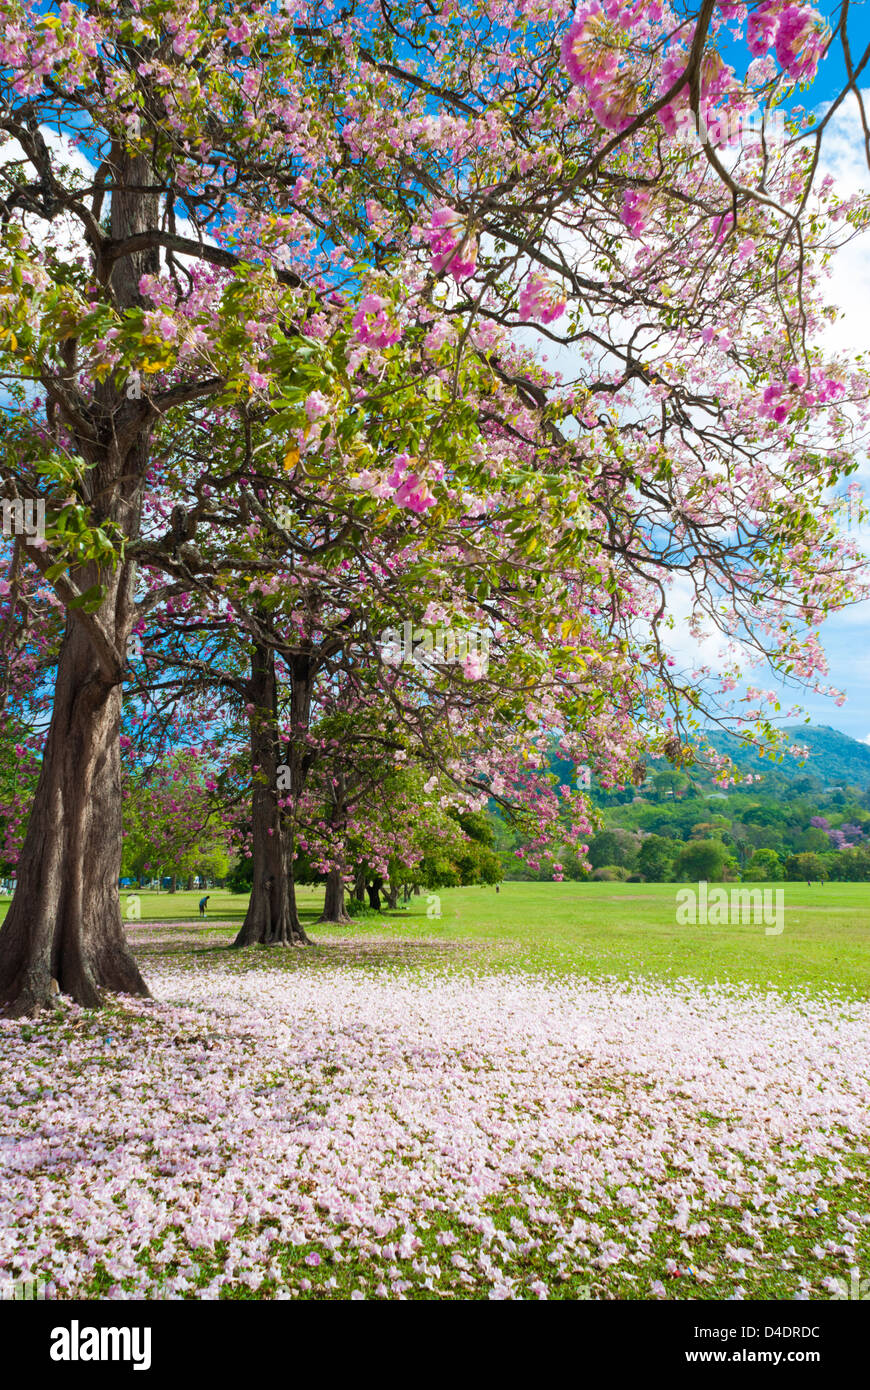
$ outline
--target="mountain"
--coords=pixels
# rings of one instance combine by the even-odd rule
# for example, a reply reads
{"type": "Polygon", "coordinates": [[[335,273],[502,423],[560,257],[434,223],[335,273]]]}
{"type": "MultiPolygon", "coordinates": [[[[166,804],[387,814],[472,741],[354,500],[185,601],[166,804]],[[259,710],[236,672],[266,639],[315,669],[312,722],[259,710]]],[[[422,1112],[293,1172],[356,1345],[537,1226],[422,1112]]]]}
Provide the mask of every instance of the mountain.
{"type": "MultiPolygon", "coordinates": [[[[779,763],[760,758],[754,749],[743,747],[738,736],[720,731],[708,731],[707,740],[720,752],[727,753],[741,772],[760,774],[763,780],[757,785],[767,793],[827,790],[848,786],[870,789],[870,746],[828,726],[793,725],[785,727],[793,744],[807,747],[810,751],[804,762],[787,755],[779,763]]],[[[563,784],[572,785],[572,765],[555,755],[555,749],[549,760],[549,766],[563,784]]],[[[647,766],[648,779],[671,767],[665,759],[650,759],[647,766]]],[[[689,775],[700,788],[715,790],[711,778],[699,776],[696,770],[689,775]]],[[[636,790],[627,791],[604,798],[622,800],[637,794],[636,790]]],[[[593,778],[593,799],[601,799],[593,778]]]]}
{"type": "Polygon", "coordinates": [[[870,746],[828,726],[795,725],[785,727],[793,744],[807,747],[810,751],[802,767],[799,760],[787,756],[778,764],[758,757],[754,750],[742,748],[737,736],[717,731],[709,735],[709,742],[720,752],[727,753],[742,772],[762,773],[764,780],[761,785],[771,787],[783,781],[793,782],[801,778],[810,778],[813,784],[828,789],[849,785],[864,788],[870,786],[870,746]]]}

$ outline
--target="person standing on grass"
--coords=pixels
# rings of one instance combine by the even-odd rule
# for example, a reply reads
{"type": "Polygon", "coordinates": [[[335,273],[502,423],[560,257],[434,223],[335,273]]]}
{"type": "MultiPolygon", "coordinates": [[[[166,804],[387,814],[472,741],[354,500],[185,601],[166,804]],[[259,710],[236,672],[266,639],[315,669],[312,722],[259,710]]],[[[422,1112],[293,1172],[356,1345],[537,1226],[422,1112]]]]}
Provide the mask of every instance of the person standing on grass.
{"type": "Polygon", "coordinates": [[[204,918],[206,914],[206,906],[210,895],[206,895],[199,901],[199,912],[200,918],[204,918]]]}

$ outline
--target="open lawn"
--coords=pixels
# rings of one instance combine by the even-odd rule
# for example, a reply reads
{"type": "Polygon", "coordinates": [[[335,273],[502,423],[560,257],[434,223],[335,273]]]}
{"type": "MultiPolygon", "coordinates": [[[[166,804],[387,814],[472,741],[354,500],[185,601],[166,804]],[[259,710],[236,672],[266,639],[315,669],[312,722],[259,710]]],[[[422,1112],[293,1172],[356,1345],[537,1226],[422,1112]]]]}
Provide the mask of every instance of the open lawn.
{"type": "Polygon", "coordinates": [[[117,1001],[101,1014],[66,1007],[34,1023],[0,1022],[0,1277],[41,1276],[57,1296],[526,1298],[826,1298],[870,1293],[870,1187],[867,1169],[870,1093],[870,893],[861,885],[784,884],[784,931],[767,936],[763,925],[677,926],[675,885],[512,883],[440,892],[440,904],[421,895],[404,911],[367,916],[348,928],[315,926],[322,893],[302,889],[303,918],[316,943],[311,949],[227,950],[245,909],[242,896],[211,894],[208,922],[198,923],[198,894],[141,894],[142,919],[128,930],[155,999],[117,1001]]]}
{"type": "MultiPolygon", "coordinates": [[[[728,981],[782,989],[807,986],[844,992],[853,997],[870,998],[870,885],[787,883],[743,886],[783,891],[784,929],[780,935],[767,935],[763,924],[677,925],[674,896],[681,885],[667,884],[510,882],[502,884],[498,895],[492,886],[441,890],[435,903],[425,894],[411,899],[406,909],[363,916],[350,927],[335,928],[315,925],[323,903],[322,888],[299,888],[300,913],[309,935],[322,942],[389,935],[402,942],[424,938],[445,943],[473,942],[490,948],[486,958],[494,969],[509,965],[626,978],[636,974],[659,978],[691,977],[705,982],[728,981]],[[441,912],[440,920],[426,915],[435,909],[441,912]]],[[[190,893],[141,893],[141,922],[198,922],[200,891],[190,893]]],[[[208,900],[207,925],[230,942],[245,915],[246,896],[213,891],[208,900]]],[[[140,927],[131,921],[130,936],[135,941],[140,927]]],[[[0,901],[0,920],[9,901],[0,901]]]]}

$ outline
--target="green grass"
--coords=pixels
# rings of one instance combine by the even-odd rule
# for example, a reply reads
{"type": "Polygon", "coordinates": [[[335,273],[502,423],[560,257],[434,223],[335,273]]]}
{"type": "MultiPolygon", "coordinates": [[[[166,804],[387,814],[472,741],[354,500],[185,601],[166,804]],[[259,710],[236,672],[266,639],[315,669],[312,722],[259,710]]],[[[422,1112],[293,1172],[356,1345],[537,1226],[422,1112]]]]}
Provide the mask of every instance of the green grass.
{"type": "Polygon", "coordinates": [[[784,929],[780,936],[768,936],[763,925],[747,924],[678,926],[674,899],[679,884],[575,883],[553,884],[506,883],[497,896],[493,889],[461,889],[442,893],[442,923],[424,922],[415,929],[490,941],[512,942],[518,947],[518,961],[532,967],[625,977],[635,974],[668,978],[689,976],[708,983],[717,980],[788,989],[798,986],[841,989],[855,998],[870,996],[870,893],[864,884],[830,884],[809,888],[803,883],[779,884],[784,893],[784,929]]]}
{"type": "MultiPolygon", "coordinates": [[[[359,941],[358,963],[370,969],[402,962],[435,968],[456,955],[450,947],[474,947],[473,956],[490,969],[509,967],[627,978],[636,974],[667,979],[690,977],[703,982],[740,982],[786,990],[800,987],[840,992],[856,998],[870,998],[870,892],[865,884],[774,884],[784,891],[784,930],[779,936],[767,935],[762,924],[678,926],[676,919],[674,884],[508,882],[497,893],[491,886],[440,890],[440,920],[426,914],[438,906],[425,894],[412,898],[406,909],[363,917],[347,928],[317,925],[323,890],[303,887],[298,893],[301,919],[315,942],[359,941]],[[396,939],[396,950],[380,944],[385,936],[396,939]]],[[[201,893],[141,893],[141,922],[196,923],[211,944],[230,942],[245,914],[246,896],[217,892],[210,895],[206,925],[199,926],[198,903],[201,893]]],[[[287,969],[305,965],[294,952],[285,963],[287,969]]],[[[131,922],[130,934],[135,943],[138,924],[131,922]]],[[[303,954],[314,965],[318,951],[303,954]]]]}

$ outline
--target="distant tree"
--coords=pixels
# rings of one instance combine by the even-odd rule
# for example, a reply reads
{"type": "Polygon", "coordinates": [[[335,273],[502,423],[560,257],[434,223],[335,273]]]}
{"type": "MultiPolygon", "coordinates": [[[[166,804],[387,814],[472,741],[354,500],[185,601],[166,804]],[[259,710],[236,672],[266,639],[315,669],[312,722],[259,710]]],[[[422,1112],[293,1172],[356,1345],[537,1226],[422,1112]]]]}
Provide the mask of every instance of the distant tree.
{"type": "Polygon", "coordinates": [[[680,842],[654,834],[646,837],[641,845],[637,860],[638,868],[648,882],[665,882],[671,877],[674,863],[682,849],[680,842]]]}
{"type": "Polygon", "coordinates": [[[724,876],[727,857],[725,848],[721,842],[716,840],[698,840],[687,843],[680,853],[677,863],[677,870],[681,877],[699,881],[720,881],[724,876]]]}
{"type": "Polygon", "coordinates": [[[692,826],[692,837],[697,839],[720,838],[723,832],[727,831],[730,826],[730,821],[726,816],[716,815],[705,821],[699,822],[692,826]]]}
{"type": "Polygon", "coordinates": [[[250,893],[252,887],[253,873],[253,865],[252,858],[243,855],[233,864],[226,878],[226,886],[232,893],[250,893]]]}
{"type": "Polygon", "coordinates": [[[783,838],[781,832],[775,828],[756,825],[750,825],[746,827],[749,843],[757,849],[770,849],[778,852],[783,847],[783,838]]]}
{"type": "Polygon", "coordinates": [[[593,869],[608,865],[616,865],[627,867],[635,862],[637,852],[635,839],[629,832],[618,830],[606,830],[593,837],[589,849],[589,861],[593,869]]]}
{"type": "Polygon", "coordinates": [[[822,881],[829,877],[828,867],[820,855],[810,852],[802,852],[788,857],[785,863],[786,879],[794,881],[822,881]]]}
{"type": "Polygon", "coordinates": [[[807,852],[819,854],[825,853],[830,847],[830,839],[823,829],[810,826],[809,828],[801,832],[794,837],[794,848],[797,853],[807,852]]]}
{"type": "Polygon", "coordinates": [[[870,848],[846,848],[833,856],[830,862],[830,877],[838,881],[859,882],[870,882],[870,848]]]}
{"type": "Polygon", "coordinates": [[[783,873],[782,865],[778,855],[772,849],[766,848],[757,849],[742,874],[743,880],[754,881],[777,881],[781,880],[783,873]]]}
{"type": "Polygon", "coordinates": [[[764,826],[770,826],[784,823],[786,815],[782,807],[768,803],[749,807],[742,816],[743,823],[764,826]]]}

